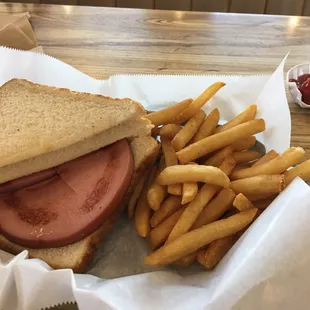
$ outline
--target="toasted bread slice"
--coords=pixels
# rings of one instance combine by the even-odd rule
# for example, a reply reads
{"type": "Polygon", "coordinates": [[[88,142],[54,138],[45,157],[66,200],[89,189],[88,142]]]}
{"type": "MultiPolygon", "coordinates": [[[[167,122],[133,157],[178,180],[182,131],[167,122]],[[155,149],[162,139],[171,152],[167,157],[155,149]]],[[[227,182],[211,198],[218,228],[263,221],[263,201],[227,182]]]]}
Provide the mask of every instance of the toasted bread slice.
{"type": "Polygon", "coordinates": [[[135,168],[135,172],[130,186],[124,198],[123,203],[119,210],[112,216],[96,231],[82,240],[67,246],[55,248],[37,249],[31,249],[22,247],[7,240],[4,236],[0,235],[0,248],[12,254],[17,254],[26,249],[29,253],[29,258],[38,258],[44,261],[55,269],[71,268],[75,272],[84,272],[93,257],[95,253],[96,247],[99,242],[110,230],[120,214],[127,204],[131,194],[138,180],[148,167],[154,163],[158,154],[159,146],[156,140],[149,136],[147,137],[140,137],[133,140],[130,145],[133,153],[135,168]]]}
{"type": "MultiPolygon", "coordinates": [[[[114,99],[98,95],[74,92],[67,89],[61,89],[32,83],[25,80],[13,79],[3,85],[0,89],[0,168],[41,155],[63,149],[81,142],[114,128],[115,133],[123,123],[132,130],[124,130],[117,139],[139,136],[138,132],[129,126],[129,122],[142,122],[146,112],[140,104],[130,99],[114,99]]],[[[151,130],[151,123],[144,118],[144,130],[151,130]]],[[[101,143],[101,147],[106,146],[101,143]]]]}
{"type": "Polygon", "coordinates": [[[41,155],[19,162],[6,166],[0,168],[0,184],[37,172],[45,170],[49,168],[54,167],[99,149],[105,146],[127,137],[147,137],[150,132],[150,128],[144,119],[133,121],[127,121],[118,126],[109,129],[92,137],[69,146],[58,150],[41,155]]]}

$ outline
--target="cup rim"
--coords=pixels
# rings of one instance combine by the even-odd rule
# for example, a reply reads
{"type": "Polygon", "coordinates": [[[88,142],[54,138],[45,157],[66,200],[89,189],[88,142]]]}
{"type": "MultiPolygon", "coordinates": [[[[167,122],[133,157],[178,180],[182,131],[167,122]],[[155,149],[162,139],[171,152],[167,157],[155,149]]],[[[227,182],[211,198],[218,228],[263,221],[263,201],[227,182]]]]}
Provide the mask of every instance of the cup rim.
{"type": "Polygon", "coordinates": [[[286,82],[288,83],[292,83],[294,82],[289,82],[289,76],[290,72],[297,68],[302,66],[305,65],[309,65],[309,75],[310,73],[310,60],[309,62],[305,62],[294,66],[287,71],[286,78],[286,82]]]}

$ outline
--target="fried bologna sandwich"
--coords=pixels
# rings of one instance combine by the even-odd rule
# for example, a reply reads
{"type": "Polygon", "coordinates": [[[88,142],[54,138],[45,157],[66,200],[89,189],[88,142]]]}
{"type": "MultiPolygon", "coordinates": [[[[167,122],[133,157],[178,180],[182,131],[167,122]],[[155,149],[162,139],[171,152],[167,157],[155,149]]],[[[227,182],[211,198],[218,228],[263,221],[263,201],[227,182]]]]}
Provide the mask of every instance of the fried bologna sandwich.
{"type": "Polygon", "coordinates": [[[34,84],[25,80],[12,79],[0,88],[0,248],[15,255],[27,248],[30,257],[41,259],[54,268],[71,268],[76,272],[83,272],[92,258],[97,244],[107,233],[126,205],[140,177],[155,160],[159,149],[158,144],[151,136],[152,124],[143,116],[147,113],[140,104],[129,99],[114,99],[98,95],[73,92],[68,90],[34,84]]]}

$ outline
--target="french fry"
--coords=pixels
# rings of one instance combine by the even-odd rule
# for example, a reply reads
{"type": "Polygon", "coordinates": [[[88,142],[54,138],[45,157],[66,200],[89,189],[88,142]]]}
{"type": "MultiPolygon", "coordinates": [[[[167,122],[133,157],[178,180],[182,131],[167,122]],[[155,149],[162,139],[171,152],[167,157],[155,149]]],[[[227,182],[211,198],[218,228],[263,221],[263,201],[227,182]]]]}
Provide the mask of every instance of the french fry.
{"type": "Polygon", "coordinates": [[[171,231],[175,225],[185,208],[186,207],[182,207],[174,213],[161,223],[150,231],[149,236],[149,241],[150,249],[153,250],[157,248],[166,241],[171,231]]]}
{"type": "MultiPolygon", "coordinates": [[[[178,165],[178,162],[174,148],[172,146],[170,141],[166,138],[161,137],[162,146],[163,154],[164,155],[166,167],[177,165],[178,165]]],[[[169,193],[173,195],[182,195],[182,185],[177,183],[170,186],[169,185],[167,189],[168,193],[169,193]]]]}
{"type": "Polygon", "coordinates": [[[296,177],[299,177],[305,181],[309,181],[310,179],[310,160],[308,160],[304,162],[289,170],[284,173],[285,181],[286,186],[290,184],[296,177]]]}
{"type": "Polygon", "coordinates": [[[190,202],[194,199],[197,194],[198,190],[198,186],[197,182],[186,182],[188,183],[183,183],[182,196],[182,202],[181,200],[182,205],[186,204],[190,202]]]}
{"type": "Polygon", "coordinates": [[[247,209],[253,208],[255,207],[246,196],[243,195],[245,194],[239,193],[235,198],[233,202],[233,206],[239,210],[239,211],[243,211],[247,209]]]}
{"type": "Polygon", "coordinates": [[[248,151],[234,152],[233,151],[233,156],[236,161],[237,164],[242,164],[246,163],[251,162],[260,158],[263,156],[262,154],[255,151],[247,150],[248,151]]]}
{"type": "Polygon", "coordinates": [[[174,262],[173,263],[173,264],[175,267],[183,269],[188,267],[193,263],[196,261],[197,257],[197,252],[194,252],[174,262]]]}
{"type": "Polygon", "coordinates": [[[166,242],[170,242],[178,237],[183,234],[189,231],[192,226],[203,209],[217,192],[219,188],[218,186],[208,184],[204,184],[198,192],[193,201],[189,203],[187,207],[180,217],[178,221],[172,230],[166,242]]]}
{"type": "Polygon", "coordinates": [[[276,194],[277,195],[273,195],[264,199],[256,200],[254,203],[256,208],[260,209],[258,210],[263,210],[267,208],[275,199],[278,195],[276,194]]]}
{"type": "Polygon", "coordinates": [[[155,211],[150,221],[150,223],[152,227],[156,227],[158,225],[171,215],[182,206],[181,203],[181,197],[179,196],[170,196],[165,200],[157,211],[155,211]]]}
{"type": "Polygon", "coordinates": [[[208,159],[204,162],[204,165],[210,166],[219,167],[220,165],[223,161],[225,157],[226,157],[233,152],[233,148],[232,145],[229,145],[221,149],[214,154],[208,159]]]}
{"type": "Polygon", "coordinates": [[[154,252],[144,258],[145,263],[155,266],[160,266],[169,264],[185,256],[194,252],[215,240],[223,238],[234,234],[243,229],[251,223],[255,217],[258,211],[257,209],[251,209],[244,211],[225,219],[220,220],[191,231],[184,234],[172,241],[166,244],[154,252]]]}
{"type": "Polygon", "coordinates": [[[255,167],[266,163],[280,155],[276,152],[277,151],[271,150],[253,164],[252,167],[255,167]]]}
{"type": "MultiPolygon", "coordinates": [[[[147,194],[147,198],[150,208],[154,210],[155,211],[159,209],[163,201],[167,195],[167,188],[164,186],[160,185],[154,180],[150,187],[149,188],[147,194]]],[[[161,163],[164,161],[163,159],[164,157],[162,156],[160,165],[157,171],[156,178],[159,174],[165,167],[165,163],[161,163]]]]}
{"type": "Polygon", "coordinates": [[[176,155],[176,153],[170,142],[167,138],[163,138],[162,136],[161,140],[163,153],[166,167],[172,166],[174,165],[178,165],[178,161],[176,155]]]}
{"type": "Polygon", "coordinates": [[[236,194],[243,193],[245,196],[258,195],[274,194],[279,193],[283,190],[285,186],[284,181],[284,175],[260,175],[258,176],[252,177],[238,180],[231,182],[230,187],[236,194]]]}
{"type": "Polygon", "coordinates": [[[202,226],[210,223],[217,220],[231,207],[233,202],[236,195],[231,189],[223,189],[213,200],[208,203],[202,211],[199,216],[194,223],[192,227],[192,229],[194,229],[202,227],[202,226]]]}
{"type": "Polygon", "coordinates": [[[233,119],[225,124],[221,126],[217,127],[217,128],[215,131],[215,133],[219,133],[234,127],[241,124],[249,121],[254,119],[256,115],[257,109],[257,105],[251,105],[233,119]]]}
{"type": "Polygon", "coordinates": [[[223,171],[227,176],[230,176],[236,164],[236,163],[232,155],[228,155],[223,161],[220,166],[219,169],[223,171]]]}
{"type": "Polygon", "coordinates": [[[266,193],[262,193],[264,194],[258,194],[248,195],[246,196],[248,199],[249,200],[256,206],[257,202],[262,200],[269,199],[269,198],[277,196],[279,194],[266,193]]]}
{"type": "Polygon", "coordinates": [[[152,214],[152,210],[149,206],[147,199],[147,194],[150,184],[152,183],[155,176],[156,171],[156,167],[155,166],[151,168],[151,169],[147,176],[147,178],[140,197],[137,204],[135,214],[134,221],[135,219],[135,226],[138,233],[141,237],[147,237],[151,229],[150,224],[150,219],[152,214]]]}
{"type": "Polygon", "coordinates": [[[130,198],[128,205],[128,217],[131,218],[133,217],[135,209],[137,203],[141,193],[146,179],[146,175],[145,175],[143,176],[142,176],[134,190],[130,198]]]}
{"type": "Polygon", "coordinates": [[[170,140],[172,140],[177,133],[182,129],[182,126],[177,124],[171,123],[172,124],[168,124],[161,127],[159,134],[162,137],[166,138],[170,140]]]}
{"type": "Polygon", "coordinates": [[[171,166],[164,169],[159,175],[156,180],[158,184],[163,185],[168,185],[180,183],[191,182],[200,182],[212,184],[224,187],[229,187],[230,181],[226,174],[222,172],[219,168],[209,166],[197,165],[178,165],[174,166],[171,166]]]}
{"type": "Polygon", "coordinates": [[[210,113],[205,119],[199,128],[193,139],[189,142],[192,143],[196,142],[213,134],[215,130],[220,118],[220,114],[218,109],[216,107],[215,109],[210,112],[210,113]]]}
{"type": "MultiPolygon", "coordinates": [[[[192,226],[200,216],[203,211],[205,207],[212,198],[220,189],[220,187],[214,185],[206,184],[201,187],[201,188],[198,192],[193,201],[189,203],[188,207],[186,208],[168,237],[167,242],[168,242],[185,233],[190,230],[192,226]]],[[[219,168],[225,175],[229,175],[234,167],[235,163],[234,159],[229,155],[223,162],[219,168]]],[[[229,197],[229,191],[226,193],[229,197]]]]}
{"type": "Polygon", "coordinates": [[[182,184],[178,184],[180,183],[176,184],[172,184],[167,187],[167,190],[169,194],[174,195],[181,196],[182,194],[182,184]]]}
{"type": "Polygon", "coordinates": [[[253,167],[247,168],[242,170],[234,171],[230,177],[234,180],[241,179],[261,175],[269,175],[280,174],[284,172],[288,168],[295,164],[303,159],[305,152],[301,147],[291,148],[287,149],[283,154],[263,164],[253,167]]]}
{"type": "Polygon", "coordinates": [[[165,198],[167,194],[167,189],[165,186],[159,185],[156,181],[156,179],[160,172],[162,172],[165,167],[166,167],[165,163],[165,159],[163,155],[162,155],[160,159],[159,166],[156,172],[155,180],[153,182],[149,188],[147,195],[147,198],[149,205],[154,211],[158,210],[161,204],[165,198]]]}
{"type": "MultiPolygon", "coordinates": [[[[186,204],[192,201],[195,197],[198,191],[198,186],[197,182],[190,182],[186,183],[183,183],[182,194],[182,202],[181,200],[182,205],[186,204]]],[[[188,164],[198,165],[197,163],[193,162],[192,162],[188,164]]]]}
{"type": "Polygon", "coordinates": [[[192,99],[187,99],[182,101],[167,108],[151,113],[146,115],[145,118],[149,119],[155,126],[163,125],[171,123],[173,123],[177,116],[183,111],[188,108],[193,101],[192,99]]]}
{"type": "Polygon", "coordinates": [[[233,146],[233,150],[237,152],[239,151],[243,151],[248,149],[254,146],[256,142],[256,140],[255,136],[250,136],[236,141],[231,145],[233,146]]]}
{"type": "Polygon", "coordinates": [[[159,209],[161,204],[165,198],[167,194],[167,188],[164,186],[160,185],[156,182],[153,182],[153,183],[150,187],[147,194],[147,199],[149,204],[152,210],[153,209],[155,211],[159,209]]]}
{"type": "Polygon", "coordinates": [[[252,166],[252,163],[248,163],[244,164],[236,165],[236,166],[233,171],[236,172],[234,171],[245,170],[243,169],[248,168],[252,166]]]}
{"type": "Polygon", "coordinates": [[[215,268],[215,267],[220,261],[227,253],[232,247],[239,237],[238,234],[233,234],[235,235],[228,236],[214,241],[210,243],[210,245],[205,249],[198,251],[197,259],[200,264],[204,266],[207,270],[211,270],[215,268]]]}
{"type": "Polygon", "coordinates": [[[226,85],[225,83],[221,82],[216,82],[209,87],[199,96],[189,105],[189,107],[182,112],[180,114],[176,119],[174,122],[178,124],[179,124],[188,120],[189,119],[199,111],[206,103],[209,100],[224,86],[226,85]]]}
{"type": "Polygon", "coordinates": [[[176,154],[180,163],[183,164],[187,163],[203,156],[209,153],[224,147],[236,141],[247,137],[265,130],[265,123],[263,119],[255,119],[242,124],[236,126],[232,128],[216,134],[210,136],[190,145],[179,151],[176,154]]]}
{"type": "Polygon", "coordinates": [[[191,140],[198,130],[205,118],[206,114],[203,110],[199,110],[194,116],[190,118],[182,129],[176,134],[171,142],[172,145],[176,151],[177,151],[185,147],[186,144],[191,140]]]}

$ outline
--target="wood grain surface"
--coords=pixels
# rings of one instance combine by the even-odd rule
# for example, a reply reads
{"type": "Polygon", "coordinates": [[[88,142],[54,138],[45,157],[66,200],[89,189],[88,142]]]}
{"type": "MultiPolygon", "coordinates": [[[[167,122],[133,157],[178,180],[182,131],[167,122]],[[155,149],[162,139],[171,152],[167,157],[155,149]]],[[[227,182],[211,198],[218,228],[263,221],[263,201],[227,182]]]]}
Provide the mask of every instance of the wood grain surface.
{"type": "MultiPolygon", "coordinates": [[[[247,15],[192,12],[185,12],[88,7],[27,4],[0,4],[0,13],[16,13],[29,11],[32,17],[31,22],[36,32],[39,44],[43,46],[46,53],[64,61],[93,77],[102,79],[118,73],[169,74],[259,74],[272,73],[286,53],[291,51],[285,69],[310,60],[310,39],[309,34],[310,18],[261,15],[247,15]]],[[[308,158],[310,158],[310,110],[303,109],[293,103],[288,93],[292,118],[292,145],[300,145],[306,149],[308,158]]]]}
{"type": "MultiPolygon", "coordinates": [[[[286,70],[295,65],[310,60],[310,39],[309,34],[310,18],[261,15],[218,14],[195,12],[184,12],[128,9],[26,4],[2,4],[0,6],[0,14],[17,13],[29,11],[32,17],[31,21],[36,33],[39,44],[43,46],[46,53],[64,61],[93,77],[102,79],[118,73],[167,74],[261,74],[273,72],[286,53],[291,51],[286,66],[286,70]]],[[[288,93],[289,104],[292,118],[292,145],[305,147],[307,154],[310,159],[310,111],[294,105],[288,93]]]]}
{"type": "Polygon", "coordinates": [[[41,3],[49,4],[78,5],[113,7],[130,8],[153,9],[178,10],[196,11],[215,12],[233,12],[237,13],[268,14],[310,16],[309,3],[310,0],[251,0],[253,1],[245,0],[2,0],[2,2],[41,3]]]}

